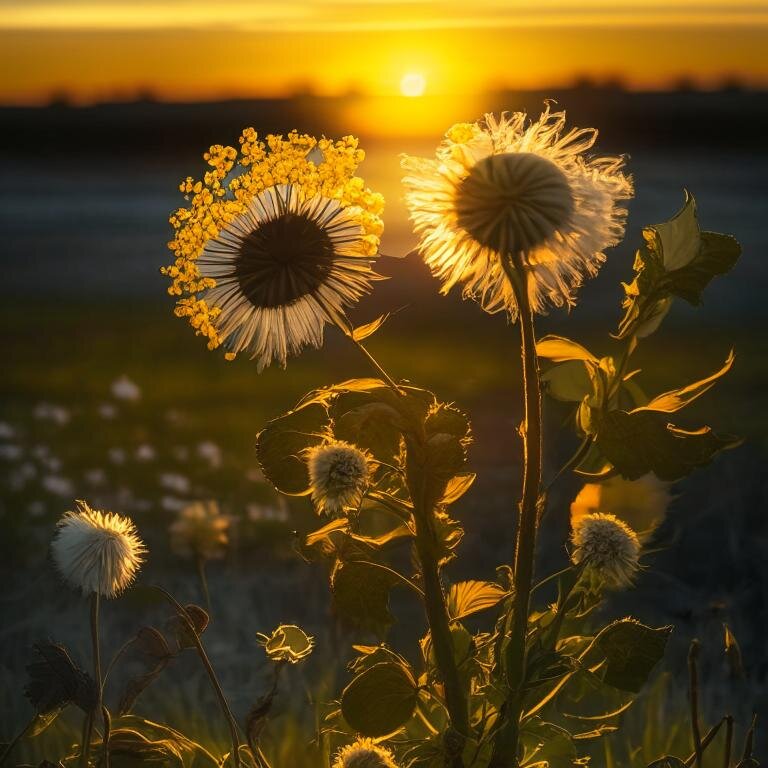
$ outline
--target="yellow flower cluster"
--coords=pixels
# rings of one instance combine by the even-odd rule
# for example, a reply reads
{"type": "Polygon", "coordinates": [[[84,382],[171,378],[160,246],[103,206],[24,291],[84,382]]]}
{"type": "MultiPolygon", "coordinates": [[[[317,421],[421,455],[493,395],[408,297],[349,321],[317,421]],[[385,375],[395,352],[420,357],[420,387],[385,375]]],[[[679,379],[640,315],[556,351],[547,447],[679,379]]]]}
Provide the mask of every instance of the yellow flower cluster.
{"type": "Polygon", "coordinates": [[[246,128],[239,139],[240,150],[230,146],[214,145],[202,156],[210,168],[199,181],[188,176],[179,187],[189,204],[170,215],[169,221],[174,230],[174,238],[167,244],[175,257],[174,263],[161,268],[161,272],[172,280],[167,292],[178,298],[175,315],[187,318],[197,334],[206,336],[210,350],[219,347],[223,340],[218,334],[215,321],[220,312],[219,308],[210,306],[200,294],[215,286],[215,279],[201,277],[196,262],[209,241],[218,237],[223,228],[246,210],[252,198],[271,186],[286,184],[298,186],[305,197],[320,195],[339,200],[343,206],[358,209],[366,255],[375,256],[383,226],[381,215],[384,205],[383,196],[370,190],[355,173],[364,156],[355,137],[348,136],[336,141],[325,138],[319,139],[293,131],[286,136],[269,134],[262,142],[253,128],[246,128]],[[232,174],[236,164],[241,168],[232,174]]]}

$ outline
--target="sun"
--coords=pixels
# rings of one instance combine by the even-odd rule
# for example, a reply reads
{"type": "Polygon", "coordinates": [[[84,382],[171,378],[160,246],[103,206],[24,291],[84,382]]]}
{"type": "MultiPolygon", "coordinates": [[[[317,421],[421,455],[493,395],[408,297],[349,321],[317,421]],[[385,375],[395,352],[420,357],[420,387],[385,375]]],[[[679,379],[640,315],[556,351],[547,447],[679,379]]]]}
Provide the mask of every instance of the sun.
{"type": "Polygon", "coordinates": [[[423,95],[426,89],[426,78],[422,73],[416,72],[408,72],[403,75],[400,82],[400,91],[403,96],[408,97],[418,97],[423,95]]]}

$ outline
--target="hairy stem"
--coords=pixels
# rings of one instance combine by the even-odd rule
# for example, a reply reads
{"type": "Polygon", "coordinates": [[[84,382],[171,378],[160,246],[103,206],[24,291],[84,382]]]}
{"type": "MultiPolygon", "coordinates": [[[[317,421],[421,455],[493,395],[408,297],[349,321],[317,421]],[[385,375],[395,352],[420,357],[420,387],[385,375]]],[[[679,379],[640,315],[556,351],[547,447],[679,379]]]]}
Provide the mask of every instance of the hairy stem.
{"type": "Polygon", "coordinates": [[[534,563],[542,474],[541,389],[536,351],[534,322],[528,295],[526,270],[519,255],[514,255],[508,260],[502,259],[506,274],[512,286],[518,306],[521,343],[522,373],[524,397],[524,419],[520,429],[523,440],[523,479],[514,560],[514,583],[515,589],[506,652],[506,669],[509,695],[504,707],[504,718],[496,738],[492,765],[496,768],[506,765],[516,766],[518,761],[519,728],[523,705],[527,625],[534,570],[534,563]]]}
{"type": "Polygon", "coordinates": [[[349,333],[345,332],[346,334],[372,367],[379,377],[392,389],[397,393],[401,394],[397,384],[371,354],[361,342],[357,340],[349,333]]]}
{"type": "Polygon", "coordinates": [[[184,607],[169,593],[162,587],[155,585],[155,589],[172,605],[177,614],[186,624],[200,659],[209,677],[211,684],[218,699],[222,712],[227,720],[230,732],[232,747],[232,759],[236,768],[240,767],[240,759],[239,750],[240,746],[237,723],[227,701],[222,688],[193,623],[184,607]]]}

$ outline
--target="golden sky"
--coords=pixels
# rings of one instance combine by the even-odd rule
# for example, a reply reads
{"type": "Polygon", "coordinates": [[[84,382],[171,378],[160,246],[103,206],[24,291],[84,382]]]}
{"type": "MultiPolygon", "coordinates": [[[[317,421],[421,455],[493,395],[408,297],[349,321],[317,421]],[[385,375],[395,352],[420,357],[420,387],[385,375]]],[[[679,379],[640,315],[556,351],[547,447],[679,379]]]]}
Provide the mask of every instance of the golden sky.
{"type": "Polygon", "coordinates": [[[504,0],[263,0],[0,0],[0,101],[22,103],[46,102],[52,94],[65,92],[79,102],[132,97],[145,91],[172,101],[227,96],[280,95],[307,89],[327,95],[357,90],[381,96],[399,93],[404,76],[417,75],[427,94],[465,94],[496,87],[531,87],[567,84],[583,74],[598,79],[619,78],[632,88],[667,87],[685,76],[709,88],[732,76],[757,87],[768,83],[768,2],[740,2],[733,0],[504,0]]]}

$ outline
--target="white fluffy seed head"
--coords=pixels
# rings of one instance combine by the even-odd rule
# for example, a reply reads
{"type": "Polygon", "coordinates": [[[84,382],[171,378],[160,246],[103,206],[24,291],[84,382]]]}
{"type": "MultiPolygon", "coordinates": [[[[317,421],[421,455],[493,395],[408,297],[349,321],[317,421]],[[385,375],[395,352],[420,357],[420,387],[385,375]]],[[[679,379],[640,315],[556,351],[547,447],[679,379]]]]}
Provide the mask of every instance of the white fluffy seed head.
{"type": "Polygon", "coordinates": [[[378,745],[371,738],[360,738],[352,744],[342,748],[337,754],[332,768],[397,768],[393,754],[387,749],[378,745]]]}
{"type": "Polygon", "coordinates": [[[583,515],[573,525],[571,539],[574,548],[570,559],[576,564],[582,564],[604,580],[607,585],[613,587],[625,587],[631,583],[639,567],[640,542],[634,531],[627,525],[613,515],[601,513],[583,515]]]}
{"type": "Polygon", "coordinates": [[[147,551],[130,519],[115,513],[92,510],[85,501],[77,501],[77,511],[67,511],[57,525],[57,531],[51,545],[53,559],[57,569],[67,584],[87,595],[95,593],[108,598],[114,597],[123,591],[133,582],[147,551]]]}
{"type": "Polygon", "coordinates": [[[371,472],[369,456],[355,446],[343,441],[335,441],[310,448],[306,454],[310,483],[311,496],[318,513],[336,516],[343,514],[346,509],[359,507],[367,488],[371,472]]]}

